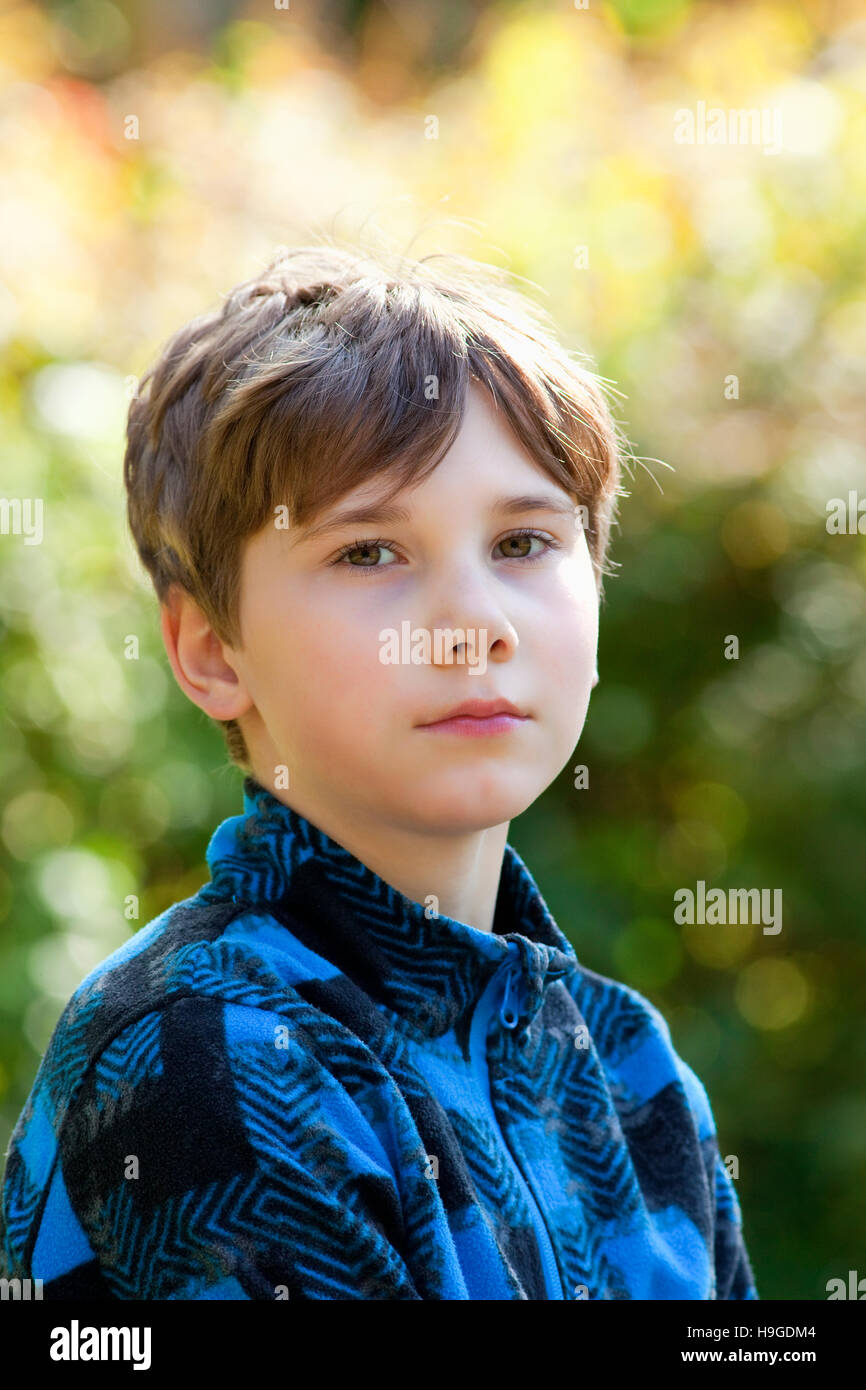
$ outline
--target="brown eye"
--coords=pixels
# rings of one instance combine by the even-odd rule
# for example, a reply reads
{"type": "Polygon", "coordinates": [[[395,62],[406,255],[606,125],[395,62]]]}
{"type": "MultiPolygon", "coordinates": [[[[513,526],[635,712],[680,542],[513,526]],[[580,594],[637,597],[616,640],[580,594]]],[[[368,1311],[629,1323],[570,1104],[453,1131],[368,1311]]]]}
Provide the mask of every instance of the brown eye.
{"type": "Polygon", "coordinates": [[[376,545],[364,545],[355,548],[347,553],[346,558],[351,560],[353,556],[361,556],[363,563],[361,567],[365,567],[368,565],[372,568],[376,563],[376,558],[381,552],[382,548],[376,545]]]}
{"type": "Polygon", "coordinates": [[[361,571],[373,572],[393,567],[398,562],[393,547],[381,538],[371,538],[367,539],[357,539],[344,547],[331,563],[346,568],[352,568],[361,571]],[[389,553],[394,557],[393,561],[380,563],[382,552],[389,553]],[[359,562],[354,562],[353,557],[360,557],[359,562]]]}
{"type": "Polygon", "coordinates": [[[542,559],[550,550],[558,548],[559,543],[543,534],[533,530],[527,530],[510,535],[496,544],[501,547],[515,546],[516,550],[503,552],[506,559],[514,559],[525,560],[531,563],[542,559]],[[530,550],[531,544],[534,539],[541,543],[541,548],[533,555],[530,550]]]}
{"type": "Polygon", "coordinates": [[[513,546],[519,549],[511,551],[505,551],[507,558],[525,558],[530,553],[531,541],[535,538],[527,535],[523,534],[508,537],[499,543],[502,547],[508,547],[513,546]],[[524,550],[518,547],[526,547],[524,550]]]}

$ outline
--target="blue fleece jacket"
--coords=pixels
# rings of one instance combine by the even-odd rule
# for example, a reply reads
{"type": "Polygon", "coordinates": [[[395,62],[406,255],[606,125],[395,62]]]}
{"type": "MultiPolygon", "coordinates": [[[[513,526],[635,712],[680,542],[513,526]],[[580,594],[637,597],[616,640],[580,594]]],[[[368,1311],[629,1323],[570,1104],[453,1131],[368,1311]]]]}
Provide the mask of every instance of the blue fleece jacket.
{"type": "Polygon", "coordinates": [[[3,1275],[43,1280],[43,1298],[499,1300],[757,1298],[734,1189],[720,1157],[711,1109],[702,1083],[676,1053],[664,1018],[643,996],[580,965],[518,853],[506,846],[492,933],[482,932],[405,898],[340,845],[249,777],[244,781],[244,812],[220,824],[207,848],[211,881],[138,932],[79,985],[59,1020],[12,1138],[4,1178],[0,1224],[3,1275]]]}

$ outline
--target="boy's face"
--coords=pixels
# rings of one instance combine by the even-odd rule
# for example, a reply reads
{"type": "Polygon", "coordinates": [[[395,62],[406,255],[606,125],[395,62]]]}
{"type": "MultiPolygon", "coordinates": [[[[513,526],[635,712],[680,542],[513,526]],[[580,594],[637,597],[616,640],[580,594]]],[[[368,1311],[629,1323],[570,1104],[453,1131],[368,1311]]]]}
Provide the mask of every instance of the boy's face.
{"type": "Polygon", "coordinates": [[[237,676],[235,709],[216,717],[239,717],[258,781],[273,790],[277,766],[288,766],[287,802],[314,822],[349,823],[355,818],[425,834],[476,831],[506,822],[533,803],[568,762],[583,727],[595,675],[599,600],[586,538],[568,495],[528,458],[482,386],[471,385],[461,432],[443,460],[421,484],[402,491],[390,505],[407,509],[409,520],[356,520],[313,535],[312,530],[377,497],[389,480],[374,480],[340,499],[305,528],[280,529],[270,524],[246,543],[242,562],[240,612],[241,649],[222,646],[223,655],[237,676]],[[496,733],[424,727],[470,699],[510,701],[524,715],[496,733]],[[547,509],[497,510],[498,500],[528,496],[547,498],[547,509]],[[556,546],[514,534],[529,527],[556,546]]]}

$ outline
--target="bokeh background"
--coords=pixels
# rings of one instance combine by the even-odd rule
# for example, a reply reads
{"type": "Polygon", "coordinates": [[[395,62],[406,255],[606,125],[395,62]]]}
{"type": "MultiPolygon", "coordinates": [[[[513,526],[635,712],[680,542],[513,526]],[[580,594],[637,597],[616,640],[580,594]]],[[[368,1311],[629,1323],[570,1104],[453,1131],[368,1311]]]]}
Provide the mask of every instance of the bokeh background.
{"type": "Polygon", "coordinates": [[[84,975],[142,924],[205,881],[204,849],[216,823],[240,809],[240,774],[228,764],[219,732],[176,688],[160,641],[157,609],[126,532],[121,467],[129,389],[170,333],[311,228],[348,236],[375,228],[414,253],[453,249],[507,267],[553,315],[568,348],[589,352],[618,393],[616,410],[634,450],[602,616],[598,686],[574,761],[588,764],[590,787],[577,790],[569,768],[510,831],[583,963],[640,989],[668,1018],[676,1046],[708,1087],[724,1155],[737,1155],[746,1237],[762,1298],[824,1299],[827,1279],[866,1272],[866,948],[863,926],[866,891],[866,558],[862,536],[827,532],[827,503],[866,490],[866,285],[866,23],[858,0],[699,4],[684,0],[437,4],[435,0],[291,0],[290,5],[194,0],[73,0],[45,5],[0,2],[0,493],[45,500],[42,544],[0,534],[0,1146],[3,1152],[61,1008],[84,975]],[[701,878],[710,886],[783,889],[783,927],[675,925],[672,894],[701,878]],[[700,107],[781,112],[782,145],[679,143],[676,112],[700,107]],[[724,658],[728,636],[739,637],[739,659],[724,658]],[[139,919],[124,915],[130,894],[140,896],[139,919]]]}

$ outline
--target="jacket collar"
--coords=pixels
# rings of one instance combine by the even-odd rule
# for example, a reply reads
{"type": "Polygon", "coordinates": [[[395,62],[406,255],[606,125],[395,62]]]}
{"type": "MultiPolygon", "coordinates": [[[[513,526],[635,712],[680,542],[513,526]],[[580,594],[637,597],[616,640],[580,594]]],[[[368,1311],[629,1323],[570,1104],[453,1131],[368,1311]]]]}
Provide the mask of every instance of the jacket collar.
{"type": "Polygon", "coordinates": [[[485,932],[443,915],[426,915],[433,909],[410,900],[298,812],[247,775],[243,784],[243,814],[225,820],[214,832],[206,853],[212,881],[204,889],[205,897],[234,900],[287,918],[286,926],[369,995],[399,1016],[409,1031],[423,1037],[439,1036],[462,1020],[477,1001],[490,977],[510,955],[519,966],[524,990],[517,992],[518,1021],[524,1029],[535,1015],[551,982],[579,967],[574,949],[558,928],[530,872],[512,846],[506,844],[492,932],[485,932]]]}

